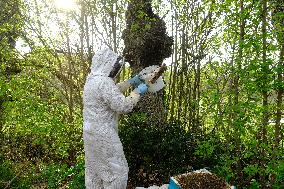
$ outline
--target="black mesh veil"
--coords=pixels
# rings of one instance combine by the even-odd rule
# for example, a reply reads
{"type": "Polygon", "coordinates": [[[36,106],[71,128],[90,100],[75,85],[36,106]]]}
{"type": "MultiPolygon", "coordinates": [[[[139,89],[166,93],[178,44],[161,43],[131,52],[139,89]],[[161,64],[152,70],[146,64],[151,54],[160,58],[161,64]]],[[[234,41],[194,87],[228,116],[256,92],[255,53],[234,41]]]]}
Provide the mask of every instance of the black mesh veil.
{"type": "Polygon", "coordinates": [[[119,74],[122,68],[124,63],[123,63],[122,59],[123,61],[123,57],[119,56],[116,61],[111,72],[110,71],[109,77],[114,78],[119,74]]]}

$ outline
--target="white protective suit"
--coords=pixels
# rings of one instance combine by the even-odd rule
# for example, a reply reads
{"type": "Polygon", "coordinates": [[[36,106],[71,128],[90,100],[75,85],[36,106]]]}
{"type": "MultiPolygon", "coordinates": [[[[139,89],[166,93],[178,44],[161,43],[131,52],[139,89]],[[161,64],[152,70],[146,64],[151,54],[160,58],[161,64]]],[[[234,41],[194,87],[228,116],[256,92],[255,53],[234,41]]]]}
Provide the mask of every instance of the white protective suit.
{"type": "Polygon", "coordinates": [[[85,184],[87,189],[126,189],[128,176],[128,165],[123,151],[123,147],[118,135],[118,114],[130,112],[139,100],[140,96],[137,92],[132,92],[127,98],[121,93],[131,85],[127,82],[115,85],[113,78],[108,77],[118,57],[119,56],[109,49],[105,49],[97,53],[92,59],[91,72],[88,76],[84,87],[83,102],[84,106],[83,111],[83,120],[84,118],[83,132],[85,156],[85,184]]]}

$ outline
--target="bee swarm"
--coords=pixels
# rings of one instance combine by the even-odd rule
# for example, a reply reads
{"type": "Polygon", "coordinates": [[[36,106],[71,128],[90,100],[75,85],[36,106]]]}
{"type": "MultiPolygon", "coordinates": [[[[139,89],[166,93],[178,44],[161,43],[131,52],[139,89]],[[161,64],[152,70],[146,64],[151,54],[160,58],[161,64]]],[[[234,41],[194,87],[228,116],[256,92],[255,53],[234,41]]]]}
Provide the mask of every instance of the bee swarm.
{"type": "Polygon", "coordinates": [[[175,179],[180,185],[182,189],[229,189],[231,188],[229,184],[227,183],[221,178],[216,175],[211,173],[197,172],[190,172],[192,173],[188,173],[180,175],[174,177],[175,179]]]}

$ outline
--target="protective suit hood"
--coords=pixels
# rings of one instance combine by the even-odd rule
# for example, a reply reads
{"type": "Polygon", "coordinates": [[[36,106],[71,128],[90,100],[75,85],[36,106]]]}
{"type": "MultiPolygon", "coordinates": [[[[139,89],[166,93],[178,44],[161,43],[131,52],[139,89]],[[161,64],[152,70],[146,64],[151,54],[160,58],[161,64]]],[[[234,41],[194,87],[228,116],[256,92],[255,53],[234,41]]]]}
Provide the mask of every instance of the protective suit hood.
{"type": "Polygon", "coordinates": [[[113,69],[117,59],[118,59],[119,56],[114,52],[111,50],[107,48],[97,52],[93,57],[92,59],[91,72],[90,76],[103,76],[108,77],[111,72],[113,69]]]}

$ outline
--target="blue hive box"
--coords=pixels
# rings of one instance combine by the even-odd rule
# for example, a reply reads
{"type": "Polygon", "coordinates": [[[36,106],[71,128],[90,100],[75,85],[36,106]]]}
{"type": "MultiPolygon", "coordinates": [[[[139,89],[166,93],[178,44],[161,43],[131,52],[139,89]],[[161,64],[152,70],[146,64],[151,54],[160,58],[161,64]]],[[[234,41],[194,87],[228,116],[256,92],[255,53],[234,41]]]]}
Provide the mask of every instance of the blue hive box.
{"type": "MultiPolygon", "coordinates": [[[[178,182],[172,177],[170,177],[170,182],[168,188],[169,189],[182,189],[178,182]]],[[[235,186],[231,186],[231,189],[237,189],[237,187],[235,186]]]]}
{"type": "Polygon", "coordinates": [[[170,181],[168,189],[181,189],[181,187],[176,180],[172,177],[170,177],[170,181]]]}

